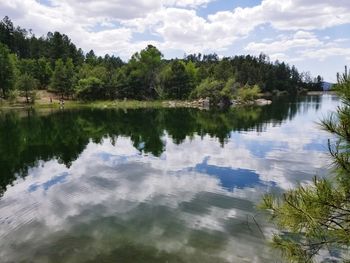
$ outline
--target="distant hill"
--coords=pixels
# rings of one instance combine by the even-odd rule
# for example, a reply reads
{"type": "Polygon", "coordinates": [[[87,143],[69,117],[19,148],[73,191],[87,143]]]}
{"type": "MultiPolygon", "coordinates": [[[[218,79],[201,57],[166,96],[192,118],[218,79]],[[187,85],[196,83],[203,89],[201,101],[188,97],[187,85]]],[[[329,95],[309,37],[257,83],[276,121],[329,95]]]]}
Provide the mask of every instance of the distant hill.
{"type": "Polygon", "coordinates": [[[329,91],[334,84],[335,83],[323,82],[322,81],[322,86],[324,91],[329,91]]]}

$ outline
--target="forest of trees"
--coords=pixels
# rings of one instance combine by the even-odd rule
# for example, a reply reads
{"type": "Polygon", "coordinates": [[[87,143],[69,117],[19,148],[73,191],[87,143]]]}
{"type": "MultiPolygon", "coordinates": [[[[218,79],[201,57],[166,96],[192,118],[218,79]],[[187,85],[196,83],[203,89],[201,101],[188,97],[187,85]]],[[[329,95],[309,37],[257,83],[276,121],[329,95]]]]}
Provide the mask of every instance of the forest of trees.
{"type": "Polygon", "coordinates": [[[63,98],[74,98],[82,100],[131,99],[144,100],[167,99],[177,99],[182,100],[208,97],[213,101],[228,101],[246,90],[254,88],[255,91],[272,94],[283,92],[291,94],[296,94],[306,90],[322,90],[322,80],[320,76],[312,80],[309,73],[299,73],[295,67],[279,61],[271,62],[267,56],[263,54],[256,57],[250,55],[219,58],[216,54],[203,55],[199,54],[186,55],[181,59],[166,60],[158,49],[151,45],[133,55],[127,63],[114,55],[96,56],[93,50],[85,54],[82,49],[76,47],[71,41],[67,35],[56,32],[50,32],[45,36],[37,37],[30,31],[14,25],[9,18],[5,17],[0,23],[0,97],[7,99],[21,94],[26,97],[27,101],[33,101],[35,96],[34,90],[45,89],[54,92],[63,98]]]}

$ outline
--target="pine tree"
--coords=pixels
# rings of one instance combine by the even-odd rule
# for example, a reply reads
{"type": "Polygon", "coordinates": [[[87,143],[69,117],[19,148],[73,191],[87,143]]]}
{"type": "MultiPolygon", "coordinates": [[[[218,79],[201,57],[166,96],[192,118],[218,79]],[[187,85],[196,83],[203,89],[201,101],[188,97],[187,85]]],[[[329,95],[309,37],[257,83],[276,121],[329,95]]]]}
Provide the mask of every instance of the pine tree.
{"type": "Polygon", "coordinates": [[[17,81],[16,85],[17,89],[23,92],[25,97],[26,97],[26,101],[27,103],[32,102],[33,103],[34,102],[35,92],[36,91],[34,91],[37,86],[37,80],[33,78],[33,77],[26,73],[21,75],[20,75],[17,81]],[[30,98],[32,98],[31,102],[30,100],[30,98]]]}
{"type": "Polygon", "coordinates": [[[64,64],[62,59],[58,59],[55,64],[55,70],[54,70],[51,82],[51,89],[60,94],[60,95],[63,100],[64,96],[68,96],[72,94],[73,93],[74,81],[74,66],[72,60],[73,59],[68,59],[66,63],[64,64]]]}
{"type": "Polygon", "coordinates": [[[51,89],[60,94],[61,98],[63,99],[65,88],[65,83],[66,85],[65,78],[65,67],[62,59],[58,59],[55,63],[55,67],[51,81],[51,89]]]}
{"type": "Polygon", "coordinates": [[[75,76],[74,65],[72,60],[70,57],[65,64],[64,75],[65,78],[64,93],[66,96],[70,96],[73,92],[74,84],[74,74],[75,76]]]}
{"type": "Polygon", "coordinates": [[[4,98],[7,98],[9,90],[13,89],[14,68],[11,61],[10,56],[10,54],[8,48],[4,45],[0,43],[0,89],[4,98]]]}

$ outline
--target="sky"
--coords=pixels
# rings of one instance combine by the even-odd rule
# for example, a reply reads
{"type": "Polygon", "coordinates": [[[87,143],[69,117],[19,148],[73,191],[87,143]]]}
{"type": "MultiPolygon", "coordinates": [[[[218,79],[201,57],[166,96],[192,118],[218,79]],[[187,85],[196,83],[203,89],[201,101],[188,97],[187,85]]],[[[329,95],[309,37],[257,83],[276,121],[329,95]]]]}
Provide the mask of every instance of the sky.
{"type": "Polygon", "coordinates": [[[46,35],[48,31],[58,31],[68,35],[75,44],[86,52],[93,49],[97,55],[112,54],[119,56],[124,60],[128,60],[132,54],[151,44],[159,48],[166,58],[182,58],[184,54],[197,53],[217,53],[220,57],[247,54],[257,55],[263,52],[269,56],[271,61],[280,60],[296,66],[301,71],[310,72],[313,76],[322,75],[325,81],[336,82],[336,72],[343,72],[345,65],[350,64],[350,0],[157,0],[0,0],[0,17],[9,16],[14,23],[24,28],[31,29],[36,36],[46,35]]]}

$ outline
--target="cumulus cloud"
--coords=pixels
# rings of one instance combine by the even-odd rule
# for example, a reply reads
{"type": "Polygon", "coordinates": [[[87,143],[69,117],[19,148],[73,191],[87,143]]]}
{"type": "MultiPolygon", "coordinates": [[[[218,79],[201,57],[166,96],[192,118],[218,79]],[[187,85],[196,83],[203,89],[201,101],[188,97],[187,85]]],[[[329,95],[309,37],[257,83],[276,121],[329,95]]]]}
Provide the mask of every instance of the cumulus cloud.
{"type": "Polygon", "coordinates": [[[56,7],[61,7],[73,10],[76,15],[88,17],[93,17],[113,19],[129,19],[138,17],[143,16],[148,13],[159,9],[162,5],[160,1],[154,0],[128,0],[127,3],[123,0],[105,1],[100,1],[86,0],[82,1],[66,0],[52,0],[51,3],[56,7]]]}
{"type": "Polygon", "coordinates": [[[312,32],[301,30],[289,35],[283,35],[274,40],[270,39],[259,42],[250,42],[245,48],[246,51],[254,54],[258,54],[262,52],[269,55],[272,60],[276,60],[292,62],[310,59],[321,61],[325,61],[328,57],[346,57],[350,56],[350,51],[347,47],[350,41],[350,40],[346,38],[332,39],[328,37],[324,37],[322,39],[312,32]]]}
{"type": "Polygon", "coordinates": [[[46,4],[33,0],[1,0],[0,16],[8,15],[14,22],[27,28],[32,28],[37,35],[42,35],[49,31],[58,31],[68,34],[77,45],[87,51],[93,48],[97,54],[111,53],[122,56],[126,60],[132,53],[144,47],[149,43],[156,45],[164,52],[177,50],[181,53],[204,52],[225,52],[239,40],[249,37],[256,37],[251,33],[262,26],[271,28],[277,32],[287,36],[282,39],[273,38],[269,41],[261,41],[257,38],[247,46],[246,51],[260,50],[265,51],[274,58],[288,59],[292,57],[294,61],[315,56],[322,51],[329,55],[323,57],[333,56],[339,51],[348,57],[348,52],[342,46],[324,47],[324,42],[332,39],[319,39],[314,31],[350,23],[350,5],[348,0],[333,1],[329,0],[314,1],[288,0],[263,0],[260,4],[250,7],[237,7],[231,10],[222,10],[218,12],[211,13],[207,16],[200,16],[197,9],[209,7],[214,0],[128,0],[99,1],[93,0],[83,0],[79,1],[67,0],[51,0],[46,4]],[[286,54],[290,51],[298,48],[311,49],[309,55],[298,53],[286,54]],[[138,41],[137,34],[143,34],[143,39],[138,41]]]}
{"type": "Polygon", "coordinates": [[[323,42],[319,40],[315,34],[310,32],[302,31],[298,31],[292,36],[285,36],[280,40],[269,42],[259,42],[261,43],[253,42],[249,43],[245,49],[249,51],[258,51],[266,53],[274,53],[283,52],[294,48],[303,47],[303,48],[308,47],[317,47],[322,46],[323,42]]]}
{"type": "Polygon", "coordinates": [[[216,1],[217,0],[163,0],[162,2],[167,6],[171,6],[186,7],[190,7],[194,8],[202,6],[206,6],[208,3],[216,1]]]}
{"type": "Polygon", "coordinates": [[[323,61],[329,57],[339,56],[344,57],[350,57],[350,49],[346,47],[341,47],[334,45],[323,47],[319,49],[308,49],[300,51],[299,50],[299,54],[304,58],[311,59],[317,59],[323,61]]]}
{"type": "Polygon", "coordinates": [[[301,29],[308,30],[325,28],[343,24],[350,22],[349,11],[350,13],[350,6],[348,1],[336,1],[338,2],[327,0],[315,1],[309,0],[305,1],[299,0],[288,1],[268,0],[264,0],[260,6],[260,10],[264,15],[264,20],[270,23],[276,28],[287,30],[297,30],[301,29]]]}
{"type": "MultiPolygon", "coordinates": [[[[316,142],[326,145],[328,135],[319,131],[313,121],[335,107],[333,96],[324,96],[319,109],[311,107],[301,106],[293,118],[287,118],[282,125],[277,125],[272,121],[266,124],[266,131],[259,133],[252,131],[242,133],[232,132],[231,137],[223,148],[216,137],[194,135],[186,138],[180,145],[175,144],[170,136],[165,133],[162,139],[166,144],[162,157],[140,154],[129,137],[119,137],[113,145],[107,137],[99,144],[91,142],[69,168],[56,160],[42,161],[28,171],[28,176],[16,180],[5,192],[0,201],[0,258],[6,262],[20,262],[24,260],[34,261],[38,255],[44,256],[57,251],[45,248],[48,244],[51,248],[72,241],[75,249],[67,249],[67,253],[77,254],[80,250],[83,257],[102,255],[125,241],[138,242],[139,245],[147,244],[159,249],[181,255],[190,251],[196,255],[203,252],[206,259],[210,254],[217,254],[225,262],[237,262],[244,258],[251,262],[269,261],[262,260],[263,254],[252,252],[263,251],[268,248],[259,235],[257,241],[253,234],[262,230],[253,231],[255,224],[249,225],[249,217],[256,213],[253,206],[268,189],[272,180],[277,188],[287,189],[299,182],[306,182],[311,180],[315,174],[321,175],[326,170],[328,157],[325,151],[309,150],[306,146],[316,142]],[[203,170],[188,169],[204,162],[207,159],[207,164],[213,167],[230,169],[228,177],[234,178],[236,169],[248,169],[258,175],[258,181],[245,187],[236,187],[230,190],[226,189],[220,175],[203,170]],[[215,253],[191,246],[194,237],[193,233],[205,233],[200,239],[202,243],[215,241],[221,245],[215,253]],[[73,243],[80,238],[85,241],[73,243]]],[[[262,221],[258,223],[265,233],[272,230],[262,221]]],[[[215,259],[208,262],[221,262],[215,259]]]]}

